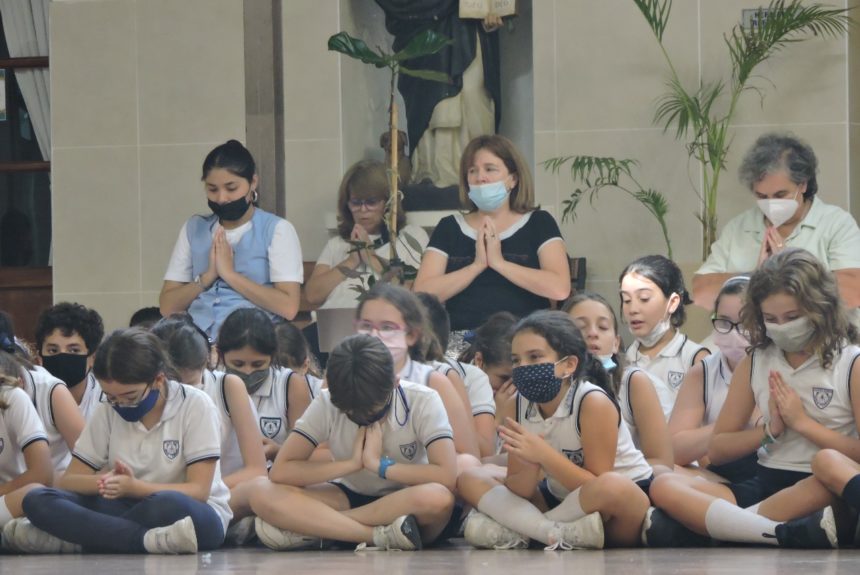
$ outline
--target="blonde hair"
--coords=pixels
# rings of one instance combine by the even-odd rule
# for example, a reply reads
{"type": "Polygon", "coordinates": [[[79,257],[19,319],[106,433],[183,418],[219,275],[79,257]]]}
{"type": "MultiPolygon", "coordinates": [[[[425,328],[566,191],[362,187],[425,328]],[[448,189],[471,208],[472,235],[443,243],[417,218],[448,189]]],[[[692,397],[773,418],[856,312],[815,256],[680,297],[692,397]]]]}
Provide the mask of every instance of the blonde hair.
{"type": "Polygon", "coordinates": [[[807,251],[799,248],[788,248],[767,259],[751,276],[744,305],[741,311],[741,320],[748,331],[750,344],[754,348],[764,348],[772,343],[766,332],[761,306],[762,301],[775,294],[781,293],[794,297],[798,305],[815,329],[810,344],[824,368],[828,368],[844,346],[858,341],[858,332],[840,298],[835,278],[816,257],[807,251]]]}
{"type": "Polygon", "coordinates": [[[0,351],[0,410],[4,410],[8,408],[8,403],[5,399],[5,392],[12,388],[19,387],[20,376],[23,366],[13,354],[4,351],[0,351]]]}
{"type": "Polygon", "coordinates": [[[510,173],[516,175],[517,183],[512,189],[508,201],[511,210],[518,213],[526,213],[536,209],[533,179],[527,164],[520,153],[508,138],[498,135],[483,135],[475,138],[466,146],[461,157],[459,184],[459,194],[462,207],[469,212],[477,211],[477,207],[468,197],[469,186],[468,181],[468,172],[478,151],[486,150],[501,159],[510,173]]]}

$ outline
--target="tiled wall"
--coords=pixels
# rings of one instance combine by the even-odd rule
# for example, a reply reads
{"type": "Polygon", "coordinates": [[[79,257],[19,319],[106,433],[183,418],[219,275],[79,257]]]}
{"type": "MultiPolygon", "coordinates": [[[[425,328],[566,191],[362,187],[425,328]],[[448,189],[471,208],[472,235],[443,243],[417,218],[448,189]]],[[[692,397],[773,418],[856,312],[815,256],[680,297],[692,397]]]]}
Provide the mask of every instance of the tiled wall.
{"type": "MultiPolygon", "coordinates": [[[[849,31],[848,66],[848,75],[849,83],[848,87],[849,129],[849,161],[850,203],[852,214],[860,222],[860,28],[855,24],[849,31]]],[[[853,8],[855,23],[857,12],[860,8],[860,2],[853,0],[848,4],[853,8]]]]}
{"type": "Polygon", "coordinates": [[[103,314],[107,328],[124,326],[135,309],[156,304],[168,258],[183,221],[194,213],[207,209],[199,172],[204,156],[213,146],[230,138],[245,139],[245,91],[243,53],[242,2],[233,0],[94,0],[87,2],[52,2],[50,14],[53,160],[53,248],[55,301],[71,300],[95,307],[103,314]]]}

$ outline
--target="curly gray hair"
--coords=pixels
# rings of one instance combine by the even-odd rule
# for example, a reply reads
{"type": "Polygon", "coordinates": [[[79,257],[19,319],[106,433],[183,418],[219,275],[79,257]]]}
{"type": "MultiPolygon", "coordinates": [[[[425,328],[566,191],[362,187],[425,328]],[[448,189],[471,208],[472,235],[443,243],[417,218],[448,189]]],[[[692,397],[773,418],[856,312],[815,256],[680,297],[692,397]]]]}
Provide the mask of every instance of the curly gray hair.
{"type": "Polygon", "coordinates": [[[754,185],[768,175],[782,171],[786,173],[793,183],[798,184],[807,183],[804,199],[811,199],[817,192],[816,172],[818,164],[817,159],[811,147],[804,141],[789,133],[768,133],[759,137],[744,157],[739,170],[739,179],[748,189],[752,190],[754,185]]]}

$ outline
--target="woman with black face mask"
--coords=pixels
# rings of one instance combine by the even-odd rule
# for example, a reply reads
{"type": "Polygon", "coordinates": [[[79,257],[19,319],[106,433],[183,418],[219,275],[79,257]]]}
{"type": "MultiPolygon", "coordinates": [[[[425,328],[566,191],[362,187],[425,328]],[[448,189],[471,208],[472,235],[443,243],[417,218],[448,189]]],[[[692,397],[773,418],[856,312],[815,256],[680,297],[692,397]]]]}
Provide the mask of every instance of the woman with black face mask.
{"type": "Polygon", "coordinates": [[[298,310],[303,271],[300,243],[294,228],[289,222],[257,207],[258,181],[254,160],[249,151],[237,140],[231,140],[212,150],[204,160],[202,174],[211,215],[194,215],[183,225],[171,256],[159,300],[162,316],[187,310],[198,326],[214,339],[222,322],[235,309],[252,306],[262,309],[272,317],[293,318],[298,310]]]}

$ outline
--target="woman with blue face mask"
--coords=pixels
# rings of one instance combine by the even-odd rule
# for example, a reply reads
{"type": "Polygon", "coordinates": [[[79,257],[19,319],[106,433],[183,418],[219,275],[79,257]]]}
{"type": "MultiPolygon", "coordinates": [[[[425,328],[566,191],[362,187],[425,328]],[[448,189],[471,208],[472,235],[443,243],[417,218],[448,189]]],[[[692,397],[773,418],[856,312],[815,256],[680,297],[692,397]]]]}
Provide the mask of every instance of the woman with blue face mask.
{"type": "Polygon", "coordinates": [[[170,377],[167,358],[156,335],[134,328],[114,331],[98,349],[92,370],[101,387],[104,397],[75,445],[71,463],[55,488],[35,488],[24,498],[23,507],[27,517],[6,525],[3,542],[20,551],[34,553],[76,552],[177,554],[216,549],[222,544],[231,515],[228,490],[221,478],[219,462],[221,452],[216,407],[203,391],[179,383],[170,377]]]}
{"type": "Polygon", "coordinates": [[[487,135],[471,140],[463,154],[460,167],[460,200],[466,212],[443,218],[433,232],[415,282],[415,290],[433,294],[445,303],[451,322],[452,336],[448,345],[453,357],[465,350],[463,332],[477,328],[494,312],[508,311],[519,317],[550,306],[550,300],[562,301],[570,294],[570,272],[564,242],[553,216],[535,207],[532,177],[525,162],[510,140],[498,135],[487,135]]]}
{"type": "Polygon", "coordinates": [[[610,380],[599,359],[589,352],[580,331],[566,313],[554,311],[537,311],[514,325],[511,349],[513,382],[518,392],[501,408],[505,423],[498,429],[509,457],[506,475],[502,480],[484,467],[464,472],[457,483],[460,496],[477,510],[468,517],[465,527],[465,539],[475,547],[500,549],[525,548],[531,539],[558,550],[638,545],[641,525],[649,505],[647,493],[653,470],[635,446],[610,391],[610,380]]]}

